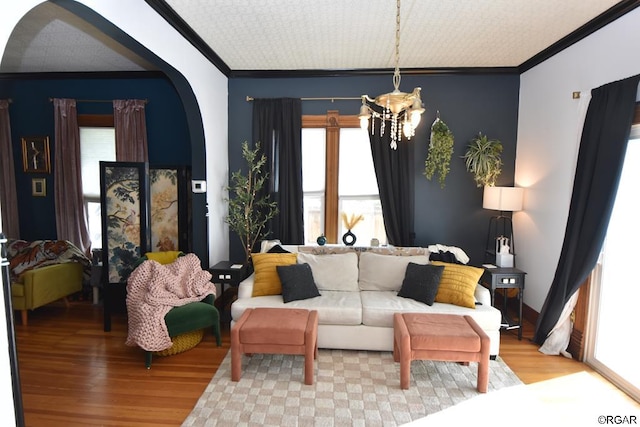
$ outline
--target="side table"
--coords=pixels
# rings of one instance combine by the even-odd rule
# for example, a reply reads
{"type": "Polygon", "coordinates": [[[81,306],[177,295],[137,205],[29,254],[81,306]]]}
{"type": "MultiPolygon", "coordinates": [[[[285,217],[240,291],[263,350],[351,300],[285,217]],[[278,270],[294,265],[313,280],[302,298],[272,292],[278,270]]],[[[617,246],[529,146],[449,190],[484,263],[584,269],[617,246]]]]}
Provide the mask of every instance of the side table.
{"type": "MultiPolygon", "coordinates": [[[[239,286],[240,282],[248,276],[248,267],[242,264],[234,263],[230,261],[220,261],[208,269],[212,275],[211,282],[221,285],[221,293],[219,297],[222,298],[225,290],[225,284],[234,287],[239,286]]],[[[225,303],[223,299],[220,299],[221,304],[220,308],[221,318],[228,316],[230,321],[230,313],[224,313],[225,303]]]]}
{"type": "Polygon", "coordinates": [[[495,289],[518,289],[519,318],[516,324],[509,319],[506,306],[507,296],[505,290],[504,297],[504,302],[501,310],[503,317],[506,321],[505,328],[508,329],[518,328],[518,339],[521,340],[522,336],[522,321],[523,315],[522,311],[523,299],[523,295],[525,284],[525,272],[516,268],[502,268],[498,267],[494,268],[486,268],[481,278],[481,283],[490,290],[491,296],[491,303],[495,306],[495,289]]]}

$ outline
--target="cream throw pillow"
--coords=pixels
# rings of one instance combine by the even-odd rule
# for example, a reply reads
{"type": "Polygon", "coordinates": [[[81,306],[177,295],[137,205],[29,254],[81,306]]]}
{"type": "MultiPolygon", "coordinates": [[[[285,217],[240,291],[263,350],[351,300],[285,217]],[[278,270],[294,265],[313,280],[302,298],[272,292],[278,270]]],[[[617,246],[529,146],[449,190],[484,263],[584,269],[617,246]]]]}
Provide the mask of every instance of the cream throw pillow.
{"type": "Polygon", "coordinates": [[[310,265],[313,275],[315,281],[319,291],[359,291],[358,284],[358,255],[354,252],[349,253],[317,255],[305,253],[298,253],[298,263],[302,264],[306,263],[310,265]]]}
{"type": "Polygon", "coordinates": [[[384,255],[367,252],[360,253],[359,264],[359,288],[362,290],[385,291],[394,291],[398,292],[401,288],[406,272],[407,266],[410,262],[416,264],[425,265],[429,263],[429,257],[425,255],[407,256],[384,255]]]}

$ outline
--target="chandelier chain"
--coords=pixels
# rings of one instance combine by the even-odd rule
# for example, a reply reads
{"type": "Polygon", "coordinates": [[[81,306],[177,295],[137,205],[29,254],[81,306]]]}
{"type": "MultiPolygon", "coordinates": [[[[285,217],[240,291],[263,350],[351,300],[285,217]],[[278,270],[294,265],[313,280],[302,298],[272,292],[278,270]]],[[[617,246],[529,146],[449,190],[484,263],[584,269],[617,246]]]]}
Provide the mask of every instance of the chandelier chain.
{"type": "Polygon", "coordinates": [[[400,82],[401,78],[399,70],[400,42],[400,0],[397,0],[396,24],[395,51],[395,69],[393,77],[393,82],[395,90],[399,90],[400,82]]]}

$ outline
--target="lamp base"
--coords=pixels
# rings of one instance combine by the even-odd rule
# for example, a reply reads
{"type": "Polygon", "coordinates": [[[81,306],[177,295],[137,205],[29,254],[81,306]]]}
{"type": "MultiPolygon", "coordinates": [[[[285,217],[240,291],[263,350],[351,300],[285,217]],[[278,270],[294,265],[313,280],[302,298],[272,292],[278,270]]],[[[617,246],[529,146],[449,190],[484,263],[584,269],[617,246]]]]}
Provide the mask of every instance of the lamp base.
{"type": "Polygon", "coordinates": [[[510,268],[514,267],[514,255],[509,253],[505,254],[501,253],[497,253],[499,254],[496,254],[496,265],[499,267],[506,268],[510,268]]]}

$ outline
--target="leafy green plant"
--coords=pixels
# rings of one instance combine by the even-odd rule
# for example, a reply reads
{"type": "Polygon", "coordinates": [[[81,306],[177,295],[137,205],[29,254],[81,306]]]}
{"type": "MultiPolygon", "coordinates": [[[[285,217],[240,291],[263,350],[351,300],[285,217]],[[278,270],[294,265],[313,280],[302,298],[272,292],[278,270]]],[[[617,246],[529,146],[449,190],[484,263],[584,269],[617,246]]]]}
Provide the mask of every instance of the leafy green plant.
{"type": "Polygon", "coordinates": [[[493,186],[501,172],[502,163],[501,156],[503,149],[502,143],[498,140],[494,139],[490,139],[485,135],[479,133],[475,138],[471,140],[464,156],[467,171],[473,173],[477,187],[488,186],[493,186]]]}
{"type": "Polygon", "coordinates": [[[240,170],[232,173],[230,186],[226,189],[234,196],[226,199],[228,203],[228,215],[225,220],[231,230],[239,236],[245,251],[245,263],[249,263],[252,251],[257,241],[267,236],[269,232],[265,229],[266,225],[278,212],[277,203],[270,200],[270,195],[263,191],[268,180],[268,173],[264,171],[266,156],[260,153],[260,143],[256,143],[255,149],[250,149],[246,140],[242,145],[242,154],[247,166],[247,171],[245,175],[240,170]]]}
{"type": "Polygon", "coordinates": [[[441,188],[445,188],[445,179],[450,170],[450,162],[453,152],[454,140],[454,136],[448,127],[438,116],[431,127],[431,132],[427,158],[425,161],[425,169],[423,174],[430,181],[437,171],[439,178],[438,178],[441,188]]]}

